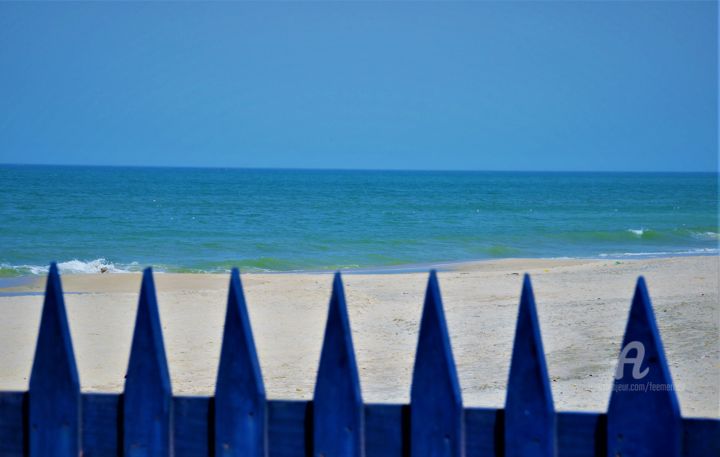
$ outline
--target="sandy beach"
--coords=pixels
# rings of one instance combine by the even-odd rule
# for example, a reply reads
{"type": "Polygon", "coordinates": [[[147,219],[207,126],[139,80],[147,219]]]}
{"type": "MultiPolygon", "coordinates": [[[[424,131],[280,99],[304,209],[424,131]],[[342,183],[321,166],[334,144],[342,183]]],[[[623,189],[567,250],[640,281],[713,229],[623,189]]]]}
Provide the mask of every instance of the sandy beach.
{"type": "MultiPolygon", "coordinates": [[[[555,402],[559,410],[606,410],[613,374],[637,275],[645,275],[684,416],[720,416],[720,341],[719,258],[707,256],[633,260],[595,260],[517,259],[458,264],[438,273],[465,405],[497,407],[503,404],[522,276],[525,271],[532,275],[555,402]]],[[[267,392],[270,398],[311,399],[332,279],[330,274],[302,274],[249,274],[242,277],[267,392]]],[[[344,281],[365,402],[407,402],[427,272],[386,274],[344,274],[344,281]]],[[[140,274],[64,275],[62,279],[82,388],[86,391],[121,391],[127,362],[140,282],[140,274]]],[[[156,285],[174,392],[178,394],[211,394],[214,388],[229,277],[222,274],[155,274],[156,285]]],[[[30,283],[0,289],[0,348],[0,390],[27,390],[41,308],[44,277],[30,283]]]]}

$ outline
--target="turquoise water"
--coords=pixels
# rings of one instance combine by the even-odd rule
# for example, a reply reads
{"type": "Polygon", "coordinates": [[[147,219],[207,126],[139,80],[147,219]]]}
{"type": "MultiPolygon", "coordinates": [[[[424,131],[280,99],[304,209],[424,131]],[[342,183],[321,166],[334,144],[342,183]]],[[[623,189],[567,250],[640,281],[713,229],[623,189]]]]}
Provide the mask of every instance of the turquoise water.
{"type": "Polygon", "coordinates": [[[718,174],[651,174],[346,171],[0,166],[0,277],[42,273],[50,260],[57,260],[63,272],[97,272],[102,266],[112,271],[134,271],[151,264],[161,271],[224,272],[236,265],[244,271],[293,271],[345,269],[372,269],[505,257],[586,257],[625,258],[718,253],[718,174]]]}

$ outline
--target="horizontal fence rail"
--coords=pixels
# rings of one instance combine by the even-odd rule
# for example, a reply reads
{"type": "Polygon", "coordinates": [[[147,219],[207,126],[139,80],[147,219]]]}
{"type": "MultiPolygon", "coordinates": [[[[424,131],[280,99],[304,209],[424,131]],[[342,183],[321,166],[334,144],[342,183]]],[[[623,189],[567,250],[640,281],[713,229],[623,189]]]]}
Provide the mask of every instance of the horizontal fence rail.
{"type": "Polygon", "coordinates": [[[210,456],[333,457],[525,456],[597,457],[720,456],[720,420],[682,418],[644,279],[638,279],[606,413],[555,412],[530,277],[524,277],[504,408],[464,408],[436,273],[430,273],[420,325],[409,405],[363,403],[346,302],[340,274],[335,274],[313,401],[267,400],[238,270],[232,270],[215,396],[173,396],[151,269],[144,271],[124,391],[120,394],[82,393],[71,341],[58,268],[50,265],[35,355],[28,392],[0,392],[0,456],[76,457],[117,456],[190,457],[210,456]]]}

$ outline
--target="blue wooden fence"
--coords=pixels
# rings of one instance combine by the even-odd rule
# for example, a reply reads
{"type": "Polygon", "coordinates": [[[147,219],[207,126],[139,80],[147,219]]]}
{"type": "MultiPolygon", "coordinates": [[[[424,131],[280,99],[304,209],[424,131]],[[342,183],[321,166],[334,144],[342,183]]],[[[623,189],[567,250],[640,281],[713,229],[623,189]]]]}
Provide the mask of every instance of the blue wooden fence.
{"type": "Polygon", "coordinates": [[[342,282],[339,274],[335,276],[313,401],[267,400],[238,271],[232,271],[215,397],[173,396],[164,348],[151,269],[144,272],[124,392],[120,394],[81,394],[57,266],[51,265],[48,278],[38,339],[28,392],[0,392],[0,456],[64,457],[69,456],[265,456],[278,457],[389,456],[397,457],[452,456],[624,456],[720,456],[720,420],[682,418],[675,392],[668,388],[640,389],[650,383],[656,386],[673,386],[645,283],[639,278],[625,334],[622,352],[607,413],[556,412],[554,408],[530,278],[524,278],[504,409],[464,407],[450,344],[437,277],[431,272],[426,294],[413,373],[410,405],[363,403],[342,282]]]}

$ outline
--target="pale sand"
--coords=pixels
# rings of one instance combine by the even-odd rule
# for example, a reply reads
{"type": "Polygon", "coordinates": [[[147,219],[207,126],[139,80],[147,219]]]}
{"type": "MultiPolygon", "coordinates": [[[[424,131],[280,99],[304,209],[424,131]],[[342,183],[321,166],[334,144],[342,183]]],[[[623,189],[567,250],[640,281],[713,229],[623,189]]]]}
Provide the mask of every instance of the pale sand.
{"type": "MultiPolygon", "coordinates": [[[[684,416],[720,416],[720,347],[719,261],[718,257],[684,257],[633,261],[593,260],[507,260],[462,264],[439,274],[455,359],[466,406],[502,407],[523,272],[532,274],[554,399],[559,410],[606,410],[615,365],[637,276],[645,274],[684,416]]],[[[330,274],[254,274],[242,276],[267,391],[270,398],[307,399],[312,397],[332,278],[330,274]]],[[[368,402],[407,402],[422,301],[428,274],[424,273],[395,274],[346,274],[344,278],[364,398],[368,402]]],[[[137,274],[63,276],[68,312],[83,391],[121,391],[127,362],[141,276],[137,274]]],[[[175,394],[209,394],[213,391],[220,347],[228,283],[228,275],[155,274],[163,329],[175,394]]],[[[22,390],[27,389],[43,296],[0,296],[0,367],[0,390],[22,390]]],[[[5,292],[42,291],[42,279],[30,286],[1,290],[5,292]]]]}

